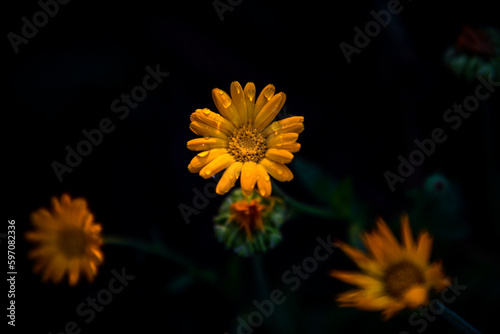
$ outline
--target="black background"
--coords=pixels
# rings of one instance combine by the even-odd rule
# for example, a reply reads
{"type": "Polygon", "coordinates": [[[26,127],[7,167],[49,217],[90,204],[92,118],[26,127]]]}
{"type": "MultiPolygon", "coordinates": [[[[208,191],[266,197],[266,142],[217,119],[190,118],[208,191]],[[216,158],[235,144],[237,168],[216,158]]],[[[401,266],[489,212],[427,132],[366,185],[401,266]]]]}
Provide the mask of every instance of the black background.
{"type": "MultiPolygon", "coordinates": [[[[484,158],[484,119],[478,110],[456,132],[447,128],[448,140],[393,193],[382,176],[386,170],[396,171],[398,154],[405,156],[414,149],[413,140],[427,138],[435,127],[443,127],[443,112],[474,92],[475,84],[469,85],[457,79],[443,64],[443,54],[466,23],[477,26],[498,25],[498,14],[492,1],[402,1],[403,12],[392,16],[390,24],[347,63],[338,45],[343,41],[353,45],[354,26],[362,27],[372,19],[369,11],[387,8],[385,1],[341,2],[243,1],[221,21],[211,1],[107,2],[73,0],[61,8],[16,55],[6,36],[10,31],[20,35],[23,15],[30,19],[41,8],[34,0],[3,4],[5,96],[3,100],[4,170],[4,232],[7,219],[15,219],[17,232],[16,331],[39,333],[60,333],[68,321],[77,321],[83,333],[128,332],[135,326],[141,332],[193,333],[234,331],[235,318],[257,298],[250,260],[236,257],[214,238],[212,218],[224,197],[218,196],[186,224],[177,206],[181,203],[192,205],[194,188],[202,189],[207,182],[186,168],[194,153],[186,149],[186,141],[196,137],[189,129],[189,116],[197,107],[215,109],[210,93],[215,86],[228,92],[231,81],[254,82],[259,92],[268,82],[287,94],[286,113],[305,116],[305,131],[300,135],[301,151],[295,154],[320,166],[336,178],[352,177],[356,190],[372,218],[378,215],[391,219],[414,205],[404,196],[405,190],[421,185],[426,176],[440,170],[458,185],[464,197],[463,215],[471,230],[467,238],[447,244],[445,267],[449,275],[475,276],[475,285],[451,307],[484,332],[496,327],[494,308],[498,296],[498,216],[486,198],[486,190],[492,182],[484,158]],[[201,266],[219,272],[221,285],[238,283],[231,297],[201,281],[182,289],[168,289],[170,282],[184,272],[182,267],[168,260],[112,245],[104,246],[105,262],[94,284],[83,282],[75,288],[41,283],[25,256],[29,249],[21,235],[30,228],[29,213],[49,203],[50,197],[65,193],[85,197],[106,235],[122,235],[147,240],[157,238],[201,266]],[[74,148],[83,139],[82,130],[96,128],[102,118],[110,118],[116,128],[59,183],[51,165],[55,161],[64,162],[67,144],[74,148]],[[112,271],[124,269],[136,278],[88,325],[75,312],[77,305],[108,285],[112,271]],[[157,67],[171,74],[121,121],[110,107],[111,102],[142,82],[146,66],[157,67]],[[229,262],[238,266],[233,276],[224,274],[229,262]],[[486,259],[483,269],[475,269],[476,258],[486,259]]],[[[334,296],[348,287],[328,277],[329,269],[352,266],[338,251],[318,269],[289,300],[299,301],[300,309],[283,307],[288,313],[289,333],[398,332],[409,329],[406,315],[383,323],[379,314],[336,308],[334,296]]],[[[291,220],[283,229],[284,242],[262,258],[272,288],[282,287],[281,274],[313,253],[318,236],[346,239],[345,224],[306,216],[291,220]]],[[[489,100],[492,109],[489,142],[497,149],[498,93],[489,100]]],[[[281,186],[297,199],[312,201],[296,181],[281,186]]],[[[445,321],[438,318],[426,332],[455,333],[445,321]]],[[[272,332],[267,324],[255,330],[256,334],[272,332]]]]}

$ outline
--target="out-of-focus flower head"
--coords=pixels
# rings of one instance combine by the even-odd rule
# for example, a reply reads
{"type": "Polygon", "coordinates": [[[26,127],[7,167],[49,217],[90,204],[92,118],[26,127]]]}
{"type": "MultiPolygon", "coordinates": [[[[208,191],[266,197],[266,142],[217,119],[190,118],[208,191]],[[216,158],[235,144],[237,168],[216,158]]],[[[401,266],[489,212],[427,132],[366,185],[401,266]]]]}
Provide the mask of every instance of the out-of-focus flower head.
{"type": "Polygon", "coordinates": [[[73,199],[67,194],[63,194],[60,199],[53,197],[51,201],[51,209],[41,208],[31,213],[31,220],[35,229],[26,233],[25,237],[29,241],[35,243],[36,247],[27,255],[35,260],[34,271],[41,274],[43,281],[51,280],[54,284],[60,283],[67,273],[69,285],[73,286],[77,284],[81,275],[85,275],[88,281],[93,281],[98,272],[98,267],[103,261],[101,230],[101,225],[94,222],[93,214],[88,209],[86,200],[82,198],[73,199]]]}
{"type": "Polygon", "coordinates": [[[342,293],[337,299],[342,307],[355,307],[362,310],[375,311],[382,311],[384,318],[388,319],[404,308],[416,309],[429,303],[429,289],[440,291],[451,283],[444,273],[440,262],[429,263],[432,246],[432,239],[427,232],[421,232],[416,243],[413,238],[407,214],[401,217],[401,231],[403,244],[399,243],[385,222],[381,218],[377,222],[377,229],[371,233],[365,233],[362,239],[365,246],[369,251],[369,255],[344,243],[338,243],[339,247],[352,259],[361,270],[361,272],[352,272],[336,270],[330,272],[332,276],[347,283],[356,285],[357,289],[342,293]]]}
{"type": "Polygon", "coordinates": [[[447,66],[457,77],[462,78],[470,82],[475,80],[477,76],[491,76],[493,80],[500,79],[500,30],[492,27],[475,28],[466,24],[458,36],[454,45],[449,47],[445,53],[444,61],[447,66]]]}
{"type": "Polygon", "coordinates": [[[424,184],[424,188],[427,194],[433,197],[439,197],[447,193],[450,187],[450,183],[447,177],[440,173],[434,173],[426,179],[424,184]]]}

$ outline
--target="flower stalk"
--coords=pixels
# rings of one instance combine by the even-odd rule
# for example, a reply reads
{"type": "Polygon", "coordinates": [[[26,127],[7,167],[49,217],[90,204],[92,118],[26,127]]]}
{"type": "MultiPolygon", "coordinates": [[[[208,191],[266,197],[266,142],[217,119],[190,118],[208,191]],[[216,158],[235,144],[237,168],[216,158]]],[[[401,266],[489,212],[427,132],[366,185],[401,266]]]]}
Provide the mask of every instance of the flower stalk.
{"type": "Polygon", "coordinates": [[[466,321],[454,312],[448,308],[442,303],[438,301],[439,306],[443,309],[443,311],[440,315],[444,318],[463,333],[466,334],[479,334],[481,333],[477,330],[471,325],[466,321]]]}
{"type": "Polygon", "coordinates": [[[186,269],[193,276],[203,281],[214,284],[216,279],[215,274],[211,271],[199,269],[199,266],[185,256],[180,255],[180,253],[175,252],[162,243],[153,243],[132,238],[117,236],[104,236],[103,241],[105,245],[112,245],[128,247],[147,253],[159,256],[178,264],[186,269]]]}

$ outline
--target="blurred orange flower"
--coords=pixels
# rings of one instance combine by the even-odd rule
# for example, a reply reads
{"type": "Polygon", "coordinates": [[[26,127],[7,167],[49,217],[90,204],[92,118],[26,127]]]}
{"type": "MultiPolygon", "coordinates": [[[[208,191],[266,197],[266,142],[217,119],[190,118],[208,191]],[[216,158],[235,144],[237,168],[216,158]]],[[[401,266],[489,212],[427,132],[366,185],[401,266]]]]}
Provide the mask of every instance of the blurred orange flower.
{"type": "Polygon", "coordinates": [[[385,222],[381,218],[377,222],[377,229],[371,233],[365,233],[362,239],[365,245],[371,254],[367,254],[344,243],[339,243],[339,247],[355,262],[362,272],[352,272],[333,270],[331,276],[351,284],[358,286],[358,288],[341,294],[337,299],[342,307],[355,307],[362,310],[381,311],[386,320],[405,308],[415,309],[429,303],[428,293],[431,288],[439,291],[451,283],[445,276],[440,262],[429,263],[432,246],[432,239],[427,232],[421,232],[417,241],[414,241],[407,215],[403,215],[401,219],[402,236],[403,244],[399,243],[385,222]]]}
{"type": "Polygon", "coordinates": [[[87,202],[82,198],[71,199],[68,194],[63,194],[59,200],[55,196],[51,200],[52,207],[50,211],[44,208],[40,208],[31,214],[31,220],[36,229],[26,233],[25,237],[29,241],[37,244],[36,248],[29,253],[29,257],[35,260],[34,271],[38,273],[42,272],[42,281],[50,280],[56,284],[61,282],[65,274],[68,273],[69,285],[73,286],[77,284],[82,273],[86,276],[88,281],[92,281],[97,274],[97,268],[103,261],[103,254],[100,248],[102,244],[101,231],[101,225],[94,223],[94,218],[87,208],[87,202]]]}

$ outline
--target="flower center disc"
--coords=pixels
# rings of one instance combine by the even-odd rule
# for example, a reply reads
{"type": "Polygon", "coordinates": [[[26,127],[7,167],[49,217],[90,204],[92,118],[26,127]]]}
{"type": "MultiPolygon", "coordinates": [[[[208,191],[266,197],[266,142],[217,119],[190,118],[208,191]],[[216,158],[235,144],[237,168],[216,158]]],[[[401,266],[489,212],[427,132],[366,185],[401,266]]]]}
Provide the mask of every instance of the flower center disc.
{"type": "Polygon", "coordinates": [[[386,290],[392,296],[400,298],[412,287],[416,285],[421,284],[425,282],[423,273],[417,266],[409,262],[400,262],[389,267],[386,271],[384,278],[384,282],[386,290]]]}
{"type": "Polygon", "coordinates": [[[62,253],[68,258],[78,257],[84,255],[87,243],[87,237],[83,231],[76,229],[66,229],[59,232],[57,239],[57,245],[62,253]]]}
{"type": "Polygon", "coordinates": [[[265,157],[265,153],[267,149],[266,144],[266,140],[262,134],[250,124],[246,124],[235,130],[232,136],[229,140],[228,150],[234,157],[236,161],[245,162],[258,162],[265,157]]]}

